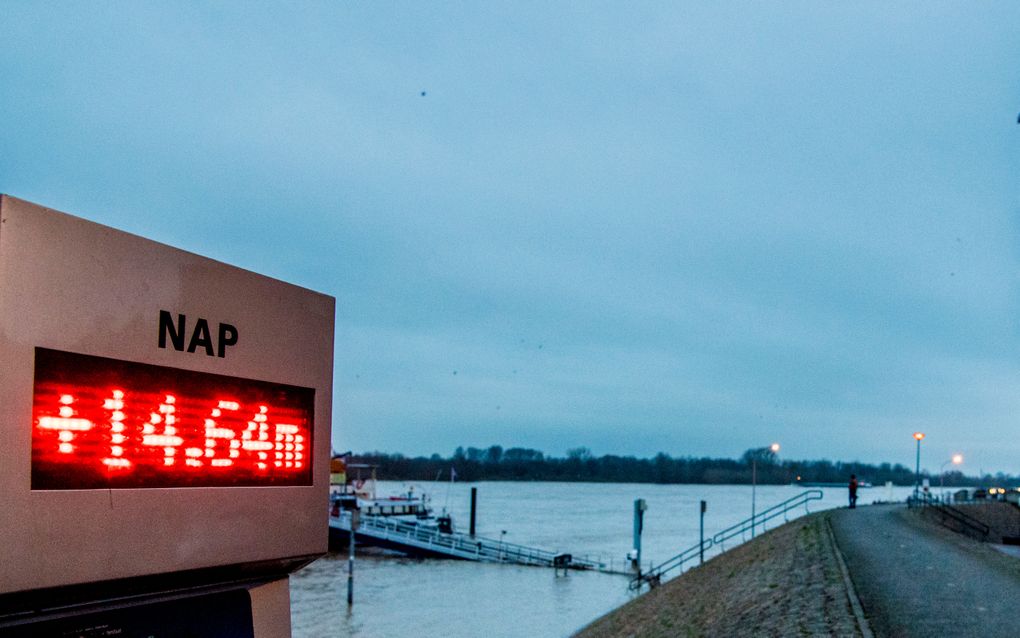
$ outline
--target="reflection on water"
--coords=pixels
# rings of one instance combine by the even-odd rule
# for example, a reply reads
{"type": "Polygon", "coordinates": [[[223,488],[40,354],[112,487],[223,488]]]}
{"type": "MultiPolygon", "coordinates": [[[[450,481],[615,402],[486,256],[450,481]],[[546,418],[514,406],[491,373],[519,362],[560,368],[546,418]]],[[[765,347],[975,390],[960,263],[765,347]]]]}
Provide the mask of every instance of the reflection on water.
{"type": "MultiPolygon", "coordinates": [[[[346,604],[347,553],[323,557],[291,577],[293,635],[297,637],[354,636],[363,638],[399,635],[473,636],[566,636],[631,598],[624,576],[582,572],[556,577],[551,569],[445,560],[358,554],[355,566],[355,604],[350,612],[346,604]]],[[[506,541],[579,555],[597,555],[619,567],[631,545],[633,499],[644,498],[648,501],[642,542],[644,562],[659,562],[698,542],[698,501],[707,500],[706,536],[750,516],[751,487],[743,486],[481,482],[476,484],[415,484],[415,490],[430,493],[437,511],[447,506],[462,530],[466,531],[471,486],[479,487],[478,534],[499,540],[502,529],[507,531],[506,541]]],[[[758,486],[757,505],[760,510],[801,492],[794,486],[758,486]]],[[[825,489],[825,499],[811,504],[811,511],[846,505],[846,489],[825,489]]],[[[886,488],[861,489],[859,505],[887,498],[886,488]]],[[[410,483],[380,483],[380,496],[405,491],[410,483]]],[[[905,499],[911,488],[894,488],[893,499],[905,499]]]]}
{"type": "Polygon", "coordinates": [[[294,636],[386,636],[402,634],[412,636],[528,636],[564,635],[584,624],[607,608],[626,600],[626,581],[621,577],[577,573],[555,579],[552,570],[504,565],[478,564],[444,560],[413,561],[375,557],[356,560],[355,605],[349,614],[346,603],[346,556],[332,555],[309,566],[292,580],[294,636]]]}

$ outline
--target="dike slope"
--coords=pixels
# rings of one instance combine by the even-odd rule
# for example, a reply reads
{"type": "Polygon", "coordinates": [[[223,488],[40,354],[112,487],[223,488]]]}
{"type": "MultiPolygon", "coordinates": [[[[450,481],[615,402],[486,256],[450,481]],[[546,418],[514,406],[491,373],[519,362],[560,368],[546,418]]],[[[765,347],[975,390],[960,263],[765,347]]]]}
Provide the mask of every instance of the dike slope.
{"type": "Polygon", "coordinates": [[[829,512],[821,512],[796,519],[718,556],[609,613],[574,635],[578,638],[760,636],[862,636],[853,614],[828,525],[829,512]]]}

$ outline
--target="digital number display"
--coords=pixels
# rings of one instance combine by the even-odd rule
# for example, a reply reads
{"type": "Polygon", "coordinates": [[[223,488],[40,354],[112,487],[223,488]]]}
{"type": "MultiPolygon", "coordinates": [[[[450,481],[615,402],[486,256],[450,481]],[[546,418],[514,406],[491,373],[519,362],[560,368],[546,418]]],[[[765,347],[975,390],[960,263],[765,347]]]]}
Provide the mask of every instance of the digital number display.
{"type": "Polygon", "coordinates": [[[36,347],[32,442],[32,490],[72,489],[312,485],[312,433],[314,417],[314,389],[86,355],[36,347]]]}

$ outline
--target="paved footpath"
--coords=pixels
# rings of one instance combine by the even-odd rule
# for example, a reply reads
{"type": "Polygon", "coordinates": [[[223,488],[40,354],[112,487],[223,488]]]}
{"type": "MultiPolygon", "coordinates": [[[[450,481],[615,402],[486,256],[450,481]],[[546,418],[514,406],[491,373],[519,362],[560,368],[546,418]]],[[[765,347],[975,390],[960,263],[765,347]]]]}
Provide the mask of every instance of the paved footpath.
{"type": "Polygon", "coordinates": [[[866,616],[876,637],[933,637],[986,638],[1000,636],[1020,637],[1020,559],[1001,554],[990,547],[944,529],[931,526],[904,505],[880,505],[833,511],[831,519],[834,534],[844,557],[866,616]]]}

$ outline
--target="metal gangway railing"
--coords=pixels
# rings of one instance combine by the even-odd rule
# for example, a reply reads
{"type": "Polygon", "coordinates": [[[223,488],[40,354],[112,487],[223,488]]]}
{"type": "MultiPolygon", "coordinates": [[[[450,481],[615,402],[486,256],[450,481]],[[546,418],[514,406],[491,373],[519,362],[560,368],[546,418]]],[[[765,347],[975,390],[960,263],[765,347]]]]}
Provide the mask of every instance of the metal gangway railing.
{"type": "Polygon", "coordinates": [[[705,551],[715,546],[720,546],[720,553],[725,551],[725,542],[739,535],[743,537],[747,533],[760,527],[764,530],[768,522],[782,516],[785,522],[789,521],[789,512],[802,506],[809,513],[808,505],[811,501],[820,500],[823,496],[822,490],[814,489],[805,491],[727,528],[701,541],[657,565],[652,566],[649,570],[632,579],[629,587],[635,590],[646,584],[654,587],[662,582],[664,576],[673,570],[680,569],[688,562],[701,557],[705,551]]]}
{"type": "MultiPolygon", "coordinates": [[[[493,562],[584,570],[607,570],[605,563],[588,557],[555,552],[478,536],[472,536],[456,532],[448,533],[431,526],[380,516],[360,516],[356,532],[357,537],[382,541],[385,545],[411,553],[422,553],[472,561],[493,562]]],[[[330,516],[330,527],[349,533],[351,522],[351,512],[342,510],[338,516],[330,516]]]]}

